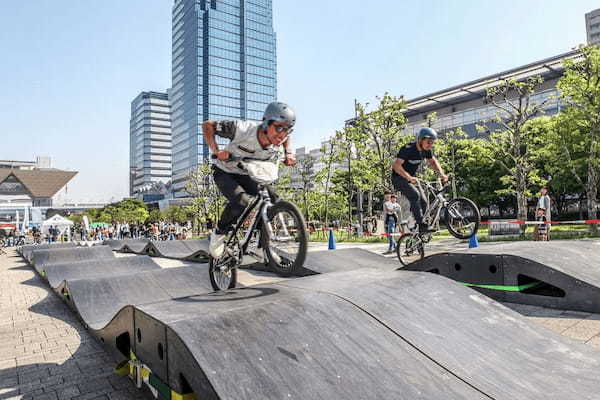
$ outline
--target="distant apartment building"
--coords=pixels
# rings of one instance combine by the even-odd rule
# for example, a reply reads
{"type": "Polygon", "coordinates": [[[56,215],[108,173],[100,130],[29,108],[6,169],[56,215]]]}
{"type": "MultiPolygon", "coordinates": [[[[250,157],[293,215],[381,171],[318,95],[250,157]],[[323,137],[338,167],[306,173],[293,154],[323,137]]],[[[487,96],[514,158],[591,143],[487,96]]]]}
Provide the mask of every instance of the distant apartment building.
{"type": "Polygon", "coordinates": [[[138,193],[157,183],[167,183],[171,178],[171,112],[168,93],[163,93],[150,91],[141,93],[131,102],[130,135],[130,196],[134,196],[138,193]]]}
{"type": "Polygon", "coordinates": [[[173,187],[176,197],[185,197],[186,179],[190,171],[203,162],[208,162],[209,150],[203,139],[201,123],[207,120],[228,120],[237,119],[260,120],[267,104],[276,99],[277,78],[276,69],[276,37],[273,27],[272,0],[175,0],[172,12],[172,86],[171,97],[173,132],[173,187]]]}
{"type": "MultiPolygon", "coordinates": [[[[312,167],[310,170],[310,174],[314,176],[327,167],[327,155],[331,153],[331,141],[327,140],[322,142],[320,147],[311,149],[307,149],[307,147],[300,147],[295,150],[295,157],[298,162],[295,167],[291,168],[289,172],[291,179],[291,186],[296,189],[300,189],[303,185],[300,167],[305,159],[309,157],[312,158],[312,167]]],[[[337,170],[347,166],[347,164],[335,162],[331,163],[331,177],[334,173],[337,170]]]]}
{"type": "Polygon", "coordinates": [[[587,37],[587,41],[588,45],[595,45],[600,43],[600,9],[597,9],[585,14],[586,29],[587,37]]]}

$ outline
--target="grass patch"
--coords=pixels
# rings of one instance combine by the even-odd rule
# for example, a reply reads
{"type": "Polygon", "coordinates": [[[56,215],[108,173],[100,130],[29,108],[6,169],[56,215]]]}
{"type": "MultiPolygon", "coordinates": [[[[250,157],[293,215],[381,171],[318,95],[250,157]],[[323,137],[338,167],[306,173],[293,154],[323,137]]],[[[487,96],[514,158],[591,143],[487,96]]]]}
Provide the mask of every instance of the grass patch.
{"type": "MultiPolygon", "coordinates": [[[[581,224],[583,225],[554,225],[551,227],[550,240],[562,240],[591,238],[600,238],[600,232],[596,233],[589,232],[589,225],[581,224]]],[[[491,242],[520,241],[533,240],[533,234],[534,226],[527,226],[524,236],[515,236],[505,237],[499,236],[492,238],[489,237],[489,225],[480,225],[477,235],[479,242],[491,242]]],[[[388,243],[388,238],[383,236],[367,236],[360,238],[348,232],[342,231],[334,231],[335,239],[337,243],[388,243]]],[[[314,242],[328,242],[329,232],[314,232],[309,234],[309,241],[314,242]]],[[[437,241],[451,239],[455,238],[445,229],[434,234],[431,241],[437,241]]]]}

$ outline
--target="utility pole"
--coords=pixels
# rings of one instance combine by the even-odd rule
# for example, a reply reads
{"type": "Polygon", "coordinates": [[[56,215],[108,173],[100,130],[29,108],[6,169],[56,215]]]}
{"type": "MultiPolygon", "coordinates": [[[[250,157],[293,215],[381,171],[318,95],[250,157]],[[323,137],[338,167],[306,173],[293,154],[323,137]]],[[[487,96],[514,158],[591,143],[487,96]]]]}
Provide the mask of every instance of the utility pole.
{"type": "MultiPolygon", "coordinates": [[[[363,208],[363,194],[362,190],[359,185],[357,188],[357,213],[358,221],[357,236],[362,237],[363,235],[363,221],[364,217],[363,208]]],[[[357,114],[358,104],[356,99],[354,99],[355,113],[355,121],[358,116],[357,114]]]]}

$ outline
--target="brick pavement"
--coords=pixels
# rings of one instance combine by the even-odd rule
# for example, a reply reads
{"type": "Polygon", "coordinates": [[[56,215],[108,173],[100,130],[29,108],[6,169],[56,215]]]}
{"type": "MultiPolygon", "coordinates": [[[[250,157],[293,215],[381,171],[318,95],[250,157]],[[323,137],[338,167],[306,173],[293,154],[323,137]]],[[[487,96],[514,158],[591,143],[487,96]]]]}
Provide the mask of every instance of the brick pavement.
{"type": "Polygon", "coordinates": [[[113,371],[114,363],[110,356],[84,328],[75,315],[12,249],[5,255],[0,255],[0,400],[17,399],[52,400],[90,400],[94,399],[121,400],[135,399],[146,400],[153,398],[147,389],[138,390],[128,378],[117,376],[113,371]]]}

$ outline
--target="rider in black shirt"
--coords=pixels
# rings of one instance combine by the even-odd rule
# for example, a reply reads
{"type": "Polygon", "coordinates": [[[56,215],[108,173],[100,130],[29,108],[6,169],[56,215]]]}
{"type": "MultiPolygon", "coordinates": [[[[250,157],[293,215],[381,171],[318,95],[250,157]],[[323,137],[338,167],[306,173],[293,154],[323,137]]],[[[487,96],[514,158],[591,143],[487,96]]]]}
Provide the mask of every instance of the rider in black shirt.
{"type": "Polygon", "coordinates": [[[424,233],[433,231],[427,225],[423,223],[423,211],[426,207],[426,202],[422,197],[421,193],[414,185],[417,181],[415,175],[423,159],[427,159],[429,164],[439,175],[443,182],[447,182],[448,178],[444,173],[438,161],[435,157],[432,150],[434,143],[438,136],[436,131],[431,128],[421,128],[416,136],[416,141],[406,145],[400,149],[392,166],[392,182],[396,190],[404,194],[410,203],[410,208],[419,227],[419,232],[424,233]]]}

